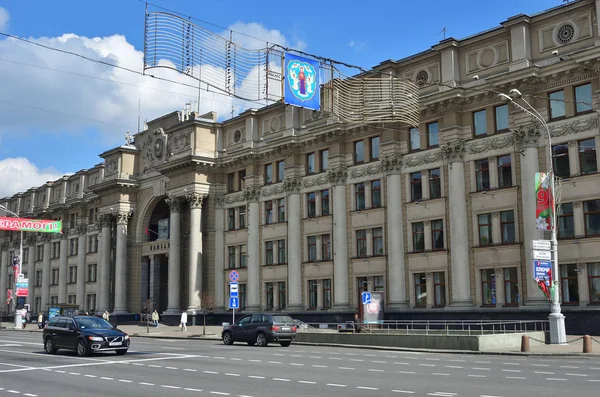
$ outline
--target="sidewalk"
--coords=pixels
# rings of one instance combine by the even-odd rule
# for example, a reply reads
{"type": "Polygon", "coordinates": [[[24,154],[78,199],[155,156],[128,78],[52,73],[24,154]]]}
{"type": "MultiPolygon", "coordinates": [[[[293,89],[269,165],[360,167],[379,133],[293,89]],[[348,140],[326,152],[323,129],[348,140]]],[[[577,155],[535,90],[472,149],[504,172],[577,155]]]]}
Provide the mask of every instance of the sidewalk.
{"type": "MultiPolygon", "coordinates": [[[[547,345],[534,340],[530,340],[530,353],[520,352],[520,346],[511,349],[483,351],[449,350],[420,349],[416,348],[402,348],[390,346],[367,346],[330,344],[326,346],[332,346],[368,349],[439,353],[468,354],[512,355],[527,356],[571,356],[600,358],[600,337],[595,337],[592,341],[592,353],[583,354],[583,341],[581,336],[567,335],[567,345],[547,345]]],[[[168,326],[160,324],[158,328],[150,327],[148,333],[145,326],[133,325],[123,325],[117,327],[133,337],[165,339],[209,340],[215,342],[221,340],[221,326],[206,326],[204,330],[202,325],[196,326],[188,326],[186,331],[181,331],[177,326],[168,326]]],[[[0,329],[0,334],[7,332],[34,332],[41,333],[36,324],[29,324],[26,330],[14,329],[14,324],[3,323],[4,329],[0,329]]],[[[307,345],[311,343],[301,343],[307,345]]]]}

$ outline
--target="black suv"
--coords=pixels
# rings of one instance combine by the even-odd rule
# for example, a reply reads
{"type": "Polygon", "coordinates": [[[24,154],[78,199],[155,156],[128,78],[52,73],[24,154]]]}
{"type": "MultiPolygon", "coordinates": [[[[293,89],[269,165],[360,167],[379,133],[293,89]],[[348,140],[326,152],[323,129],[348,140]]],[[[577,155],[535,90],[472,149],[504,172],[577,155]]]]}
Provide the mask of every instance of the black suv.
{"type": "Polygon", "coordinates": [[[225,345],[230,345],[236,342],[246,342],[250,345],[266,346],[271,342],[277,342],[284,347],[288,347],[295,338],[297,330],[297,326],[295,322],[290,316],[281,314],[256,313],[243,316],[234,324],[225,327],[222,332],[222,339],[225,345]]]}
{"type": "Polygon", "coordinates": [[[115,351],[118,355],[122,355],[126,353],[130,344],[129,336],[125,333],[115,328],[108,322],[101,318],[93,316],[77,316],[71,317],[55,316],[50,319],[47,326],[43,331],[43,337],[44,347],[47,352],[51,354],[55,354],[57,350],[61,349],[77,351],[78,356],[86,356],[91,353],[105,351],[115,351]]]}

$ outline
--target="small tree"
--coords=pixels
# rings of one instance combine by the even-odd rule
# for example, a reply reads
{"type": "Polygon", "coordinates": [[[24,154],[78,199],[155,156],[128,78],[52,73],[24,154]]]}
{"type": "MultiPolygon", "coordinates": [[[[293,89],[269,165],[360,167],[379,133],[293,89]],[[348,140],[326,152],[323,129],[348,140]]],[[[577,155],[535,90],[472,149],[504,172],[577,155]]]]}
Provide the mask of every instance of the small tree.
{"type": "Polygon", "coordinates": [[[214,310],[215,304],[215,298],[213,294],[207,293],[206,292],[201,295],[200,305],[203,315],[203,330],[202,335],[206,335],[206,314],[212,314],[214,310]]]}
{"type": "Polygon", "coordinates": [[[154,309],[153,306],[153,301],[149,298],[144,304],[142,308],[142,314],[146,314],[146,325],[147,333],[149,333],[149,323],[154,309]]]}

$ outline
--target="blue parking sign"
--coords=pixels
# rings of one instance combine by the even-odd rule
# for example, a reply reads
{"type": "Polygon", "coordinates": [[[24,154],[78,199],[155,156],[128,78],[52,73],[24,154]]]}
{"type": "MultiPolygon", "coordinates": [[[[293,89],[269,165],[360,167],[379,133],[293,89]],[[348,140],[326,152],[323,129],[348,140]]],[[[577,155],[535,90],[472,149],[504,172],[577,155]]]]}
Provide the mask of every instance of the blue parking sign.
{"type": "Polygon", "coordinates": [[[362,292],[362,303],[365,304],[370,304],[371,302],[372,297],[370,292],[362,292]]]}
{"type": "Polygon", "coordinates": [[[238,309],[239,307],[239,298],[235,297],[230,297],[229,304],[229,308],[232,309],[238,309]]]}

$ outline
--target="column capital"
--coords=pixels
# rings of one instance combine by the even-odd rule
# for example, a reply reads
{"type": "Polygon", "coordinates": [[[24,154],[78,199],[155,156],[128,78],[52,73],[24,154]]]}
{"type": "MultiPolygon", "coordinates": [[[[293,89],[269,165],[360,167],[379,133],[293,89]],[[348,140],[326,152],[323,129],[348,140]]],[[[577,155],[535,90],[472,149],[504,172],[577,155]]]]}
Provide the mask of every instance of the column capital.
{"type": "Polygon", "coordinates": [[[504,275],[503,274],[503,268],[495,268],[494,270],[494,274],[500,276],[504,275]]]}
{"type": "Polygon", "coordinates": [[[111,225],[114,219],[114,216],[111,214],[103,214],[98,216],[98,222],[101,228],[112,226],[111,225]]]}
{"type": "Polygon", "coordinates": [[[189,202],[190,208],[197,208],[202,209],[203,204],[203,200],[207,197],[207,194],[198,193],[194,192],[195,193],[190,193],[185,196],[188,202],[189,202]]]}
{"type": "Polygon", "coordinates": [[[165,199],[165,201],[169,208],[171,213],[176,212],[180,212],[181,208],[182,201],[181,197],[175,196],[170,196],[165,199]]]}
{"type": "Polygon", "coordinates": [[[292,177],[290,178],[286,178],[283,182],[284,186],[284,190],[290,194],[299,194],[302,186],[302,182],[301,178],[297,177],[292,177]]]}
{"type": "Polygon", "coordinates": [[[339,167],[332,168],[328,170],[327,175],[328,180],[334,185],[339,185],[344,184],[346,183],[347,175],[347,168],[344,166],[337,166],[339,167]]]}
{"type": "Polygon", "coordinates": [[[382,168],[385,173],[398,173],[401,171],[402,161],[402,156],[398,153],[390,155],[384,157],[380,160],[382,168]]]}
{"type": "Polygon", "coordinates": [[[43,234],[36,236],[36,242],[48,244],[50,243],[51,235],[48,233],[43,233],[43,234]]]}
{"type": "Polygon", "coordinates": [[[445,159],[446,160],[452,163],[455,162],[462,162],[464,155],[466,152],[466,146],[465,141],[461,139],[458,139],[441,146],[442,152],[445,159]]]}
{"type": "Polygon", "coordinates": [[[123,225],[127,225],[127,224],[129,220],[132,215],[132,211],[118,211],[115,216],[116,218],[116,223],[119,224],[123,225]]]}
{"type": "Polygon", "coordinates": [[[540,138],[541,134],[539,130],[539,123],[531,123],[529,124],[520,126],[512,132],[514,142],[516,147],[523,148],[533,147],[537,147],[538,139],[540,138]]]}
{"type": "Polygon", "coordinates": [[[216,196],[215,194],[215,199],[216,207],[220,209],[223,209],[225,205],[226,201],[225,196],[222,194],[217,194],[216,196]]]}
{"type": "Polygon", "coordinates": [[[30,235],[32,236],[27,236],[25,239],[24,245],[30,245],[28,246],[35,245],[36,241],[36,236],[30,235]]]}
{"type": "Polygon", "coordinates": [[[253,201],[258,201],[260,197],[261,193],[261,191],[260,187],[254,186],[249,186],[245,188],[243,193],[245,198],[248,202],[253,201]]]}

